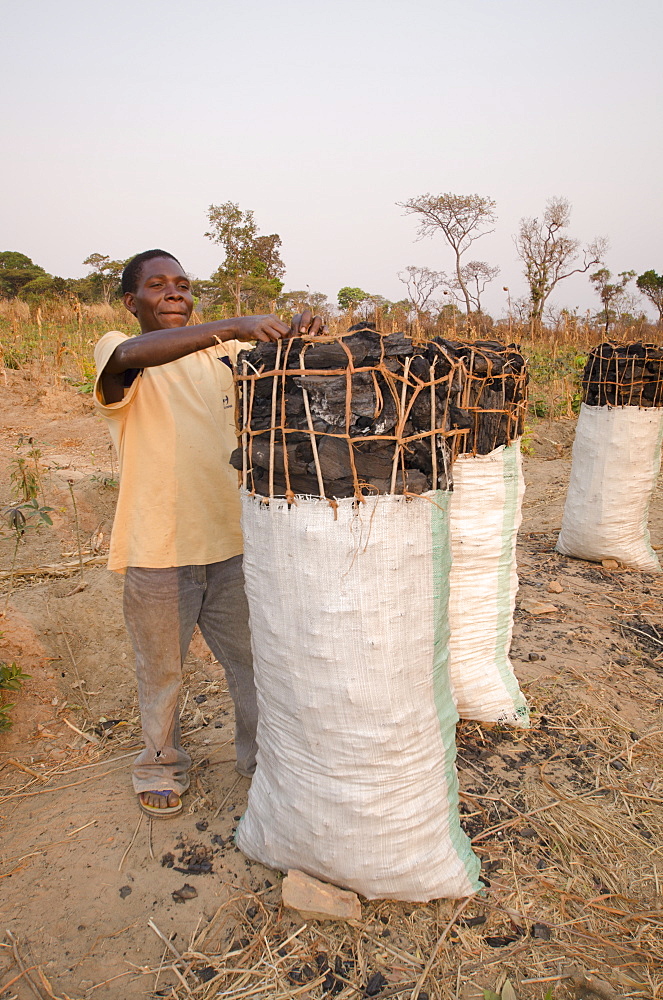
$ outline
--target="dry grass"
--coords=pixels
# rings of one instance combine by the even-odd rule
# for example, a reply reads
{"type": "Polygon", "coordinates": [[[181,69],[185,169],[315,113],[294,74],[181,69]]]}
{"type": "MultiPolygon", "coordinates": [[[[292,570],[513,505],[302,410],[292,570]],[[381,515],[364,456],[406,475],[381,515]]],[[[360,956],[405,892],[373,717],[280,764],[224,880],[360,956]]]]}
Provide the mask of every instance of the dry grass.
{"type": "MultiPolygon", "coordinates": [[[[539,722],[529,733],[462,723],[458,735],[462,822],[482,860],[486,892],[464,901],[439,900],[423,905],[383,901],[364,903],[362,920],[351,924],[303,922],[281,906],[279,881],[256,890],[223,882],[222,900],[214,916],[178,949],[162,932],[157,913],[148,924],[164,945],[160,964],[148,967],[132,963],[111,982],[120,991],[123,976],[144,977],[151,995],[183,998],[336,998],[340,1000],[369,996],[367,988],[380,986],[378,997],[412,1000],[484,997],[484,990],[499,994],[508,979],[519,998],[598,996],[606,1000],[619,996],[663,997],[663,878],[660,834],[663,827],[663,727],[636,737],[615,713],[583,703],[557,677],[533,683],[528,693],[539,722]],[[514,773],[514,754],[523,768],[514,773]]],[[[75,763],[53,767],[0,797],[0,809],[15,799],[101,779],[136,749],[134,732],[114,737],[112,755],[107,743],[82,743],[75,763]]],[[[6,859],[1,877],[18,874],[30,856],[6,859]]],[[[634,673],[629,695],[647,700],[652,694],[634,673]]],[[[88,989],[88,997],[112,984],[107,981],[88,989]]],[[[578,684],[591,684],[579,673],[578,684]]]]}
{"type": "MultiPolygon", "coordinates": [[[[298,921],[281,906],[279,882],[256,891],[229,883],[215,916],[179,950],[163,936],[156,915],[152,931],[162,939],[163,957],[158,968],[135,966],[88,990],[88,996],[121,995],[123,976],[145,976],[146,992],[173,998],[336,998],[340,1000],[368,996],[367,987],[381,983],[380,998],[483,998],[485,990],[501,993],[508,979],[520,998],[567,997],[593,994],[607,1000],[620,996],[663,998],[663,725],[636,736],[608,704],[599,710],[577,692],[595,689],[597,682],[576,671],[577,688],[551,676],[531,685],[528,694],[537,723],[526,733],[462,723],[458,735],[462,822],[484,864],[486,893],[463,902],[439,900],[426,905],[385,902],[365,903],[361,922],[351,925],[298,921]]],[[[0,303],[0,363],[34,377],[65,378],[84,391],[91,384],[93,343],[108,329],[134,330],[122,307],[45,306],[39,315],[24,303],[0,303]]],[[[520,340],[533,362],[532,402],[542,401],[551,416],[573,413],[584,350],[600,338],[595,330],[579,325],[547,329],[533,342],[525,329],[514,324],[493,330],[498,339],[520,340]]],[[[0,810],[14,800],[101,779],[135,751],[132,732],[121,741],[90,743],[79,737],[80,748],[67,765],[55,764],[42,773],[26,772],[24,785],[0,795],[0,810]]],[[[649,719],[653,700],[660,697],[661,650],[651,649],[659,684],[623,668],[619,680],[649,719]]],[[[6,859],[0,879],[21,872],[30,855],[6,859]]],[[[37,972],[22,972],[17,961],[17,975],[34,978],[44,995],[52,996],[37,972]]],[[[2,946],[12,955],[15,941],[2,946]]]]}
{"type": "Polygon", "coordinates": [[[254,893],[230,889],[214,918],[192,941],[178,960],[170,953],[165,961],[180,974],[173,996],[290,998],[296,996],[351,998],[364,995],[372,977],[381,972],[385,981],[380,996],[415,998],[421,989],[432,999],[462,996],[482,996],[485,988],[498,992],[507,977],[521,996],[541,997],[552,984],[557,997],[588,975],[619,995],[660,997],[663,986],[663,900],[660,883],[660,832],[663,827],[663,786],[660,776],[663,742],[660,733],[634,743],[605,716],[566,703],[561,688],[539,692],[558,713],[550,725],[525,736],[464,725],[459,734],[459,754],[488,741],[498,756],[516,743],[538,754],[540,760],[516,795],[479,766],[474,791],[464,793],[465,824],[490,873],[486,896],[414,906],[387,902],[367,903],[362,921],[354,926],[293,923],[279,906],[277,889],[254,893]],[[571,753],[590,742],[596,755],[576,770],[565,763],[571,753]],[[623,772],[610,768],[614,760],[624,760],[623,772]]]}
{"type": "MultiPolygon", "coordinates": [[[[279,877],[257,889],[222,881],[222,898],[215,915],[178,948],[164,935],[156,913],[149,925],[164,947],[161,962],[149,967],[136,964],[88,990],[88,996],[120,995],[123,976],[144,977],[149,995],[183,998],[337,998],[345,1000],[368,996],[367,988],[381,986],[379,998],[483,1000],[485,990],[500,994],[507,979],[519,998],[598,996],[606,1000],[620,996],[663,997],[663,724],[636,735],[616,711],[581,699],[579,691],[596,691],[597,678],[573,669],[573,683],[545,675],[526,691],[537,721],[530,732],[460,723],[458,739],[462,823],[482,861],[486,892],[464,901],[438,900],[425,905],[380,901],[364,903],[361,921],[352,924],[304,923],[282,907],[279,877]]],[[[135,726],[116,732],[111,745],[92,731],[78,740],[67,764],[58,763],[38,773],[15,764],[25,783],[0,795],[2,811],[12,802],[102,780],[137,751],[135,726]]],[[[660,688],[651,672],[645,678],[638,667],[621,671],[620,682],[646,714],[660,688]]],[[[0,878],[18,875],[31,860],[29,855],[5,858],[0,878]]],[[[184,714],[186,737],[195,735],[190,708],[184,714]]],[[[43,986],[38,967],[24,974],[43,986]]],[[[82,827],[69,837],[87,836],[82,827]]]]}
{"type": "MultiPolygon", "coordinates": [[[[513,318],[467,331],[461,321],[430,323],[406,323],[401,312],[388,317],[377,311],[365,317],[349,313],[329,318],[328,325],[331,333],[347,330],[348,325],[366,318],[388,333],[401,328],[415,336],[441,335],[447,337],[476,339],[487,338],[519,343],[529,360],[532,382],[530,396],[532,417],[574,416],[579,406],[579,379],[589,347],[604,339],[602,330],[590,321],[564,312],[534,334],[528,323],[516,322],[513,318]]],[[[66,379],[83,391],[90,391],[94,367],[93,356],[94,345],[106,331],[113,329],[135,334],[137,326],[120,302],[87,305],[74,301],[48,301],[39,306],[18,300],[0,300],[0,366],[21,370],[36,376],[66,379]]],[[[611,336],[623,339],[660,339],[660,332],[653,326],[641,323],[622,329],[616,327],[611,336]]],[[[195,315],[196,321],[205,320],[205,315],[195,315]]]]}

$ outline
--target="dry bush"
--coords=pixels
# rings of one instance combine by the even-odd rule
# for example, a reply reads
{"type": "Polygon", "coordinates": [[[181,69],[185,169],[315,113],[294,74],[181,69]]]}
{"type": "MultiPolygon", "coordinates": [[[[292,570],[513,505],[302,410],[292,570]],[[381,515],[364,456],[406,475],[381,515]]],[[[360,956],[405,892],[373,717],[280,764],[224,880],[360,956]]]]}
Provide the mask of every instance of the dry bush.
{"type": "MultiPolygon", "coordinates": [[[[402,331],[418,339],[436,336],[473,341],[483,339],[519,344],[530,365],[530,417],[574,417],[580,406],[580,379],[589,348],[603,340],[602,328],[587,316],[581,317],[565,310],[548,315],[548,324],[535,331],[530,323],[521,321],[514,316],[495,322],[488,316],[472,316],[469,325],[464,317],[457,315],[437,319],[421,316],[414,321],[400,308],[387,311],[379,307],[367,313],[347,312],[328,317],[327,330],[332,334],[346,331],[350,325],[364,321],[375,323],[377,330],[387,333],[402,331]]],[[[137,333],[136,325],[121,302],[82,304],[75,299],[46,300],[32,305],[16,300],[0,300],[0,366],[29,371],[32,378],[64,377],[85,391],[89,391],[94,368],[93,353],[95,342],[109,330],[137,333]]],[[[638,321],[614,324],[611,336],[615,339],[656,341],[661,337],[655,326],[638,321]]],[[[217,308],[193,314],[192,322],[198,323],[225,316],[227,308],[217,308]]]]}

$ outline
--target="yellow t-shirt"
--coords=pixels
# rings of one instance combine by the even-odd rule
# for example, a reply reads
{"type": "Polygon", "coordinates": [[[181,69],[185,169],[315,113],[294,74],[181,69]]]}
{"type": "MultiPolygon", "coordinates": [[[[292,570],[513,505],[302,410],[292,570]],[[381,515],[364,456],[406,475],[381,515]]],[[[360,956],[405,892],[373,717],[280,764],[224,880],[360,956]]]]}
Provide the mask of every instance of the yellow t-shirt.
{"type": "Polygon", "coordinates": [[[229,456],[237,443],[234,421],[235,402],[232,371],[224,357],[234,359],[239,345],[236,341],[199,351],[176,361],[144,369],[125,392],[123,401],[105,405],[99,377],[116,347],[128,337],[115,330],[104,335],[94,349],[97,372],[94,395],[96,410],[106,418],[119,457],[120,483],[108,563],[109,569],[123,571],[128,566],[155,568],[208,564],[237,556],[242,550],[237,472],[229,465],[229,456]]]}

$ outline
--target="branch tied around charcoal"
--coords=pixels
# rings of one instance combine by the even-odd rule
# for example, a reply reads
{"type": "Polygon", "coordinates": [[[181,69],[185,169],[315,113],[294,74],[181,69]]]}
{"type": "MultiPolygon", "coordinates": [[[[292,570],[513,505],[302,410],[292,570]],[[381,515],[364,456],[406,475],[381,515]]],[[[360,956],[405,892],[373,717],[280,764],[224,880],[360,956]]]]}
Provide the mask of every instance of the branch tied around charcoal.
{"type": "Polygon", "coordinates": [[[462,390],[454,402],[452,426],[465,428],[468,433],[454,440],[454,458],[461,454],[488,455],[498,447],[510,445],[523,435],[527,405],[527,389],[529,377],[526,361],[516,344],[503,345],[496,341],[461,342],[436,338],[433,342],[442,346],[461,363],[463,373],[462,390]]]}
{"type": "Polygon", "coordinates": [[[612,342],[606,342],[595,347],[590,351],[582,378],[583,402],[590,406],[614,406],[663,407],[663,349],[653,344],[639,343],[620,344],[612,342]]]}
{"type": "Polygon", "coordinates": [[[452,462],[459,453],[486,453],[515,439],[522,431],[526,376],[523,359],[516,351],[502,347],[457,344],[439,339],[418,343],[401,333],[383,334],[367,326],[353,329],[342,335],[297,338],[276,344],[266,343],[240,353],[236,367],[238,446],[230,461],[240,472],[243,488],[254,495],[291,498],[297,495],[338,499],[376,494],[422,494],[432,490],[452,488],[452,462]]]}

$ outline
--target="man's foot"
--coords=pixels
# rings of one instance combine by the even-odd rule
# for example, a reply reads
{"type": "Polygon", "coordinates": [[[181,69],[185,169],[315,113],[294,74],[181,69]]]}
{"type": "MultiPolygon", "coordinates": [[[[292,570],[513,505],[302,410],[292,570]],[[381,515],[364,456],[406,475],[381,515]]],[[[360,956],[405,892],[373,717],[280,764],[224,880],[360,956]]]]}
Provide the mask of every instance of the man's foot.
{"type": "Polygon", "coordinates": [[[169,818],[182,812],[183,804],[181,798],[178,794],[170,790],[163,791],[146,791],[139,793],[138,798],[139,806],[143,812],[153,817],[162,818],[169,818]]]}

